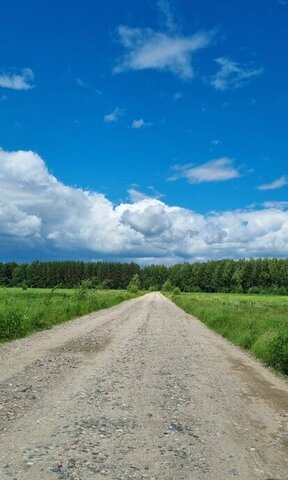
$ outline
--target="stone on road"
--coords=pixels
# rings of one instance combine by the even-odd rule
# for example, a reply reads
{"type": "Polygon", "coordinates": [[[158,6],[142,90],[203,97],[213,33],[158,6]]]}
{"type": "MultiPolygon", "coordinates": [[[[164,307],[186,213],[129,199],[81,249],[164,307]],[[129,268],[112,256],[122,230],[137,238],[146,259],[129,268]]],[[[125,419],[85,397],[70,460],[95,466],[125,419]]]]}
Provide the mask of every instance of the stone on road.
{"type": "Polygon", "coordinates": [[[0,478],[19,480],[86,480],[90,479],[219,480],[236,479],[247,480],[288,479],[288,389],[286,380],[277,377],[251,357],[206,328],[201,322],[185,313],[159,293],[152,293],[107,310],[95,313],[0,347],[0,478]]]}

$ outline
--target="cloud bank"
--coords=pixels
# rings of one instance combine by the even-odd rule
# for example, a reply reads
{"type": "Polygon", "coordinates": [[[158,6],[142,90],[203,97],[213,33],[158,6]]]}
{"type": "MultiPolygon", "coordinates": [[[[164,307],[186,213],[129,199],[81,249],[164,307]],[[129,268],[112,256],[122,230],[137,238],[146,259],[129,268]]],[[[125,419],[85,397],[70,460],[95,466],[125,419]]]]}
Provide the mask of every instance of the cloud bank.
{"type": "Polygon", "coordinates": [[[158,263],[210,258],[288,255],[288,210],[271,206],[260,210],[252,209],[221,212],[214,212],[204,215],[176,206],[169,206],[158,199],[130,193],[130,202],[115,205],[102,194],[64,185],[51,175],[41,157],[30,151],[6,152],[0,149],[0,186],[2,195],[0,201],[0,244],[3,260],[15,257],[15,252],[30,258],[68,258],[132,258],[143,263],[154,261],[158,263]]]}

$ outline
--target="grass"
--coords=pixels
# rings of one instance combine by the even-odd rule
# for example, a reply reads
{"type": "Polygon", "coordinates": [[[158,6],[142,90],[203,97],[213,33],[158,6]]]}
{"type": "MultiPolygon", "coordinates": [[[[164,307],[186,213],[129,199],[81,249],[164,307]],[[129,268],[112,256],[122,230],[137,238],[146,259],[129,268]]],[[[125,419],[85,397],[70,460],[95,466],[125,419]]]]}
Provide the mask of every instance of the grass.
{"type": "Polygon", "coordinates": [[[33,332],[48,329],[55,325],[87,313],[116,305],[123,301],[137,297],[139,294],[130,292],[125,290],[105,290],[101,291],[93,290],[80,289],[62,290],[34,289],[24,290],[17,288],[0,288],[0,342],[3,342],[23,337],[33,332]]]}
{"type": "Polygon", "coordinates": [[[168,295],[176,304],[188,313],[197,317],[210,328],[214,330],[235,344],[251,352],[266,364],[283,373],[288,375],[288,297],[263,295],[219,294],[184,293],[179,295],[168,295]]]}

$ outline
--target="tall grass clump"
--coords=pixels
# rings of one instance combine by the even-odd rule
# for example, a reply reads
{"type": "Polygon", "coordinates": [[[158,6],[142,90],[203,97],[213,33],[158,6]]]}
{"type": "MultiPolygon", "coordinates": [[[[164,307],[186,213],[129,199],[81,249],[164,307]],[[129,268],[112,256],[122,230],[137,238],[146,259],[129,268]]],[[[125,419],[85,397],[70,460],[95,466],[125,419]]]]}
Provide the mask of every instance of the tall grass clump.
{"type": "Polygon", "coordinates": [[[4,288],[0,289],[0,342],[11,340],[25,336],[32,332],[51,328],[52,326],[82,315],[95,311],[116,305],[123,301],[137,297],[139,293],[122,290],[108,290],[102,291],[89,289],[85,283],[80,285],[77,289],[70,290],[44,289],[38,289],[4,288]]]}
{"type": "Polygon", "coordinates": [[[288,375],[288,297],[265,296],[257,297],[250,295],[218,294],[178,294],[171,297],[174,302],[185,311],[197,317],[210,328],[214,330],[235,344],[250,351],[266,364],[283,373],[288,375]]]}

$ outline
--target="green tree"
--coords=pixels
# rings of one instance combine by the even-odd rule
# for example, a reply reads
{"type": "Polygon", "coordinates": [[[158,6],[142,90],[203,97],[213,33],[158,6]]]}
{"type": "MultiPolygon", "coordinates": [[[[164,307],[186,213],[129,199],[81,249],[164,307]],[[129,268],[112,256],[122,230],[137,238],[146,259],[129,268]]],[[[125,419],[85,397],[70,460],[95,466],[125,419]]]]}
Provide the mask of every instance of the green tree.
{"type": "Polygon", "coordinates": [[[163,291],[170,292],[173,290],[173,287],[171,282],[170,279],[167,279],[164,283],[162,289],[163,291]]]}
{"type": "Polygon", "coordinates": [[[140,287],[140,279],[138,273],[137,273],[133,275],[130,282],[128,286],[128,290],[133,293],[137,293],[139,291],[140,287]]]}

